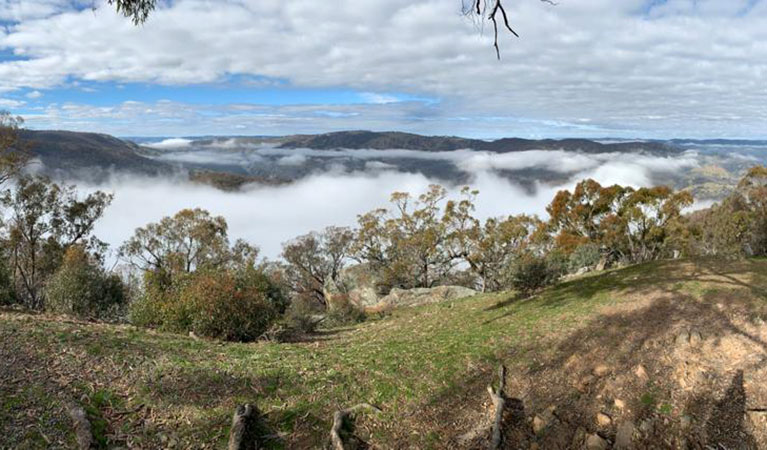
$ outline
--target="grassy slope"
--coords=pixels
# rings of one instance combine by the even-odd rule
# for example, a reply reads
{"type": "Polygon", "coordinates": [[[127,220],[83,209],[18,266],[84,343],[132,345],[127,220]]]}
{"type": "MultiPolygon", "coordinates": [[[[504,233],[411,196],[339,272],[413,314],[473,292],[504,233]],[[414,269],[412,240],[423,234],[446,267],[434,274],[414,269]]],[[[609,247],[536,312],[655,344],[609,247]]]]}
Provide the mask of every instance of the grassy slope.
{"type": "Polygon", "coordinates": [[[334,330],[304,343],[223,344],[117,326],[71,322],[11,312],[0,313],[0,429],[8,447],[41,447],[74,443],[63,408],[71,401],[86,405],[97,423],[98,433],[114,445],[224,448],[231,414],[236,404],[255,401],[266,416],[270,432],[287,448],[320,446],[324,443],[334,410],[361,402],[375,403],[384,410],[382,416],[358,420],[358,429],[374,445],[390,448],[406,442],[422,447],[442,447],[449,436],[445,429],[476,392],[492,380],[494,366],[501,360],[517,370],[530,370],[557,351],[557,345],[605,311],[639,299],[649,290],[704,301],[713,291],[740,292],[756,315],[763,313],[761,286],[767,286],[767,261],[748,261],[722,269],[717,263],[696,264],[672,262],[644,265],[595,275],[561,284],[530,300],[518,301],[510,294],[492,294],[441,304],[397,311],[388,317],[375,319],[354,327],[334,330]]]}

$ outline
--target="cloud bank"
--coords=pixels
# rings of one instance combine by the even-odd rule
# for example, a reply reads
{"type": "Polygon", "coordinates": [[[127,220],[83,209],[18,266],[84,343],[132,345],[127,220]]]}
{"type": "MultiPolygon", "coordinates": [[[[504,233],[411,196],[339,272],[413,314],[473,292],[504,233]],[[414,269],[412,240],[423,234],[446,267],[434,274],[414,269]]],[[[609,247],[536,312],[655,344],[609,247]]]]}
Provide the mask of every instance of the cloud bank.
{"type": "MultiPolygon", "coordinates": [[[[80,184],[86,190],[100,189],[116,193],[115,200],[96,228],[97,235],[115,247],[128,238],[136,228],[186,208],[200,207],[227,218],[232,238],[243,238],[259,246],[266,257],[275,258],[280,254],[282,243],[299,235],[331,225],[354,225],[358,215],[375,208],[387,206],[390,194],[402,190],[417,195],[434,183],[446,185],[452,196],[457,197],[462,185],[431,178],[421,173],[407,173],[398,170],[396,164],[375,160],[388,151],[373,150],[359,151],[331,151],[335,159],[355,157],[365,161],[362,170],[349,170],[340,163],[331,163],[328,170],[314,171],[290,184],[277,186],[250,185],[240,192],[230,193],[176,179],[137,178],[116,175],[100,185],[80,184]]],[[[397,151],[398,157],[423,158],[440,158],[448,161],[470,174],[470,185],[480,191],[477,203],[477,217],[484,218],[523,213],[545,216],[545,208],[559,189],[570,189],[583,178],[593,178],[605,185],[617,183],[636,187],[652,185],[657,175],[700,165],[695,152],[686,152],[676,157],[658,157],[616,154],[587,155],[569,152],[549,152],[546,159],[537,151],[495,155],[465,151],[433,153],[429,152],[397,151]],[[563,181],[550,184],[539,182],[524,187],[498,170],[509,168],[544,168],[570,171],[563,181]]],[[[262,147],[264,151],[224,153],[216,155],[231,164],[247,162],[256,163],[253,158],[278,157],[277,164],[301,164],[320,153],[326,158],[331,158],[326,151],[277,149],[262,147]]],[[[215,156],[211,151],[177,153],[185,157],[198,156],[196,163],[215,156]]]]}

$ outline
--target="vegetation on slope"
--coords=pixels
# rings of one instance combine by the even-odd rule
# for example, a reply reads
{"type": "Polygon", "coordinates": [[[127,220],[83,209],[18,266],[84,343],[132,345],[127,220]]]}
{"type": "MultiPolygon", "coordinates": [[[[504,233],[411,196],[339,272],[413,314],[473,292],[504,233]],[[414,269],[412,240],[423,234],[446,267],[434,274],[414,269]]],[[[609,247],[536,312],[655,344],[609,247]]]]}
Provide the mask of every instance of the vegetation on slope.
{"type": "MultiPolygon", "coordinates": [[[[465,447],[484,434],[475,430],[488,414],[485,386],[492,381],[499,361],[509,366],[508,392],[521,402],[529,418],[556,404],[560,431],[534,435],[527,420],[510,419],[507,428],[510,438],[527,443],[599,430],[608,441],[616,438],[615,424],[620,418],[677,431],[691,415],[691,435],[702,439],[763,438],[740,422],[748,405],[733,405],[742,409],[738,423],[721,424],[722,396],[737,370],[746,370],[746,402],[764,400],[764,372],[752,363],[767,356],[764,325],[767,260],[752,260],[724,265],[717,262],[657,262],[606,272],[560,284],[524,301],[509,293],[488,294],[447,303],[394,311],[392,315],[351,327],[330,330],[299,343],[219,343],[121,326],[77,322],[7,311],[0,315],[0,385],[0,431],[9,447],[36,448],[73,443],[71,425],[63,408],[75,402],[84,405],[103,446],[224,448],[232,412],[237,404],[254,401],[264,414],[271,446],[289,448],[316,448],[326,443],[333,411],[364,401],[378,405],[383,415],[357,418],[357,434],[378,448],[401,448],[406,443],[423,448],[465,447]],[[688,391],[676,375],[680,356],[685,363],[705,368],[707,375],[688,391]],[[679,329],[700,331],[702,348],[682,349],[675,346],[679,329]],[[593,417],[602,410],[616,419],[612,427],[599,428],[593,417]],[[609,373],[580,386],[583,377],[603,363],[609,373]],[[643,363],[648,379],[640,383],[632,380],[634,368],[643,363]],[[612,402],[620,395],[625,405],[619,412],[612,402]],[[726,363],[714,365],[711,358],[727,356],[726,363]]],[[[674,433],[641,432],[662,448],[674,433]]]]}

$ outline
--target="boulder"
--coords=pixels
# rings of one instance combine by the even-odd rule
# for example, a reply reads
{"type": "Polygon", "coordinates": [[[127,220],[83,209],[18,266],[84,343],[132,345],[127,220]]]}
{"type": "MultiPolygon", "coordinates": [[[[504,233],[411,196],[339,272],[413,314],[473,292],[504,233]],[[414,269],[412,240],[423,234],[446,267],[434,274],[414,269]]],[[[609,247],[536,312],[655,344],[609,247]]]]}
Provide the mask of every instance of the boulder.
{"type": "Polygon", "coordinates": [[[370,307],[379,303],[381,297],[379,288],[382,283],[382,279],[376,272],[366,264],[360,264],[346,267],[340,271],[339,281],[328,280],[324,287],[324,293],[329,305],[339,304],[343,302],[348,302],[360,308],[370,307]]]}
{"type": "Polygon", "coordinates": [[[381,299],[380,304],[389,307],[414,306],[450,301],[475,295],[479,293],[475,290],[459,286],[440,286],[432,288],[400,289],[396,288],[392,289],[389,294],[381,299]]]}

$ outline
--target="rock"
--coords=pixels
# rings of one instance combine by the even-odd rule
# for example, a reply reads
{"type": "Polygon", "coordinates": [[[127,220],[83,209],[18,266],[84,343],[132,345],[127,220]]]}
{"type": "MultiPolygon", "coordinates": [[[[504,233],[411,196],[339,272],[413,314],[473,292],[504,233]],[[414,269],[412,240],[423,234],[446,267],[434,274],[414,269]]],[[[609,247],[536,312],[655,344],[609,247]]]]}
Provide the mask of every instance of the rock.
{"type": "Polygon", "coordinates": [[[379,292],[382,280],[375,270],[371,268],[368,264],[357,264],[359,265],[348,266],[341,270],[338,281],[328,280],[323,288],[324,294],[330,306],[337,305],[343,303],[350,303],[362,308],[372,306],[378,304],[381,296],[379,292]]]}
{"type": "Polygon", "coordinates": [[[586,448],[589,450],[605,450],[608,448],[608,444],[606,440],[597,434],[590,434],[586,440],[586,448]]]}
{"type": "Polygon", "coordinates": [[[639,378],[642,382],[650,378],[649,377],[644,367],[640,364],[635,368],[634,373],[638,379],[639,378]]]}
{"type": "Polygon", "coordinates": [[[582,393],[585,392],[588,386],[595,381],[596,378],[592,375],[590,374],[585,376],[578,381],[575,386],[578,391],[582,393]]]}
{"type": "Polygon", "coordinates": [[[473,296],[479,293],[475,290],[459,286],[440,286],[432,288],[400,289],[395,288],[386,296],[381,299],[379,304],[392,307],[409,306],[414,306],[444,302],[473,296]]]}
{"type": "Polygon", "coordinates": [[[556,420],[556,416],[554,414],[555,410],[556,410],[554,406],[551,406],[540,414],[536,414],[533,420],[533,430],[535,434],[540,434],[547,428],[556,420]]]}
{"type": "Polygon", "coordinates": [[[610,416],[604,413],[598,413],[596,417],[597,424],[601,427],[607,427],[612,424],[612,420],[610,416]]]}
{"type": "Polygon", "coordinates": [[[690,335],[687,329],[680,331],[675,340],[676,346],[679,347],[683,347],[688,345],[690,340],[690,335]]]}
{"type": "Polygon", "coordinates": [[[602,256],[597,264],[595,268],[596,271],[603,271],[607,267],[608,261],[608,257],[606,256],[602,256]]]}
{"type": "Polygon", "coordinates": [[[625,450],[633,448],[633,436],[635,431],[635,427],[633,423],[629,421],[620,424],[617,429],[614,448],[618,450],[624,449],[625,450]]]}
{"type": "Polygon", "coordinates": [[[610,372],[610,368],[606,365],[601,364],[595,367],[592,372],[596,377],[602,377],[606,375],[610,372]]]}
{"type": "Polygon", "coordinates": [[[702,336],[700,332],[696,330],[694,330],[690,332],[690,336],[689,343],[691,346],[695,347],[699,346],[702,342],[702,336]]]}
{"type": "Polygon", "coordinates": [[[614,401],[614,405],[617,409],[624,410],[626,406],[624,401],[620,399],[615,399],[614,401]]]}

